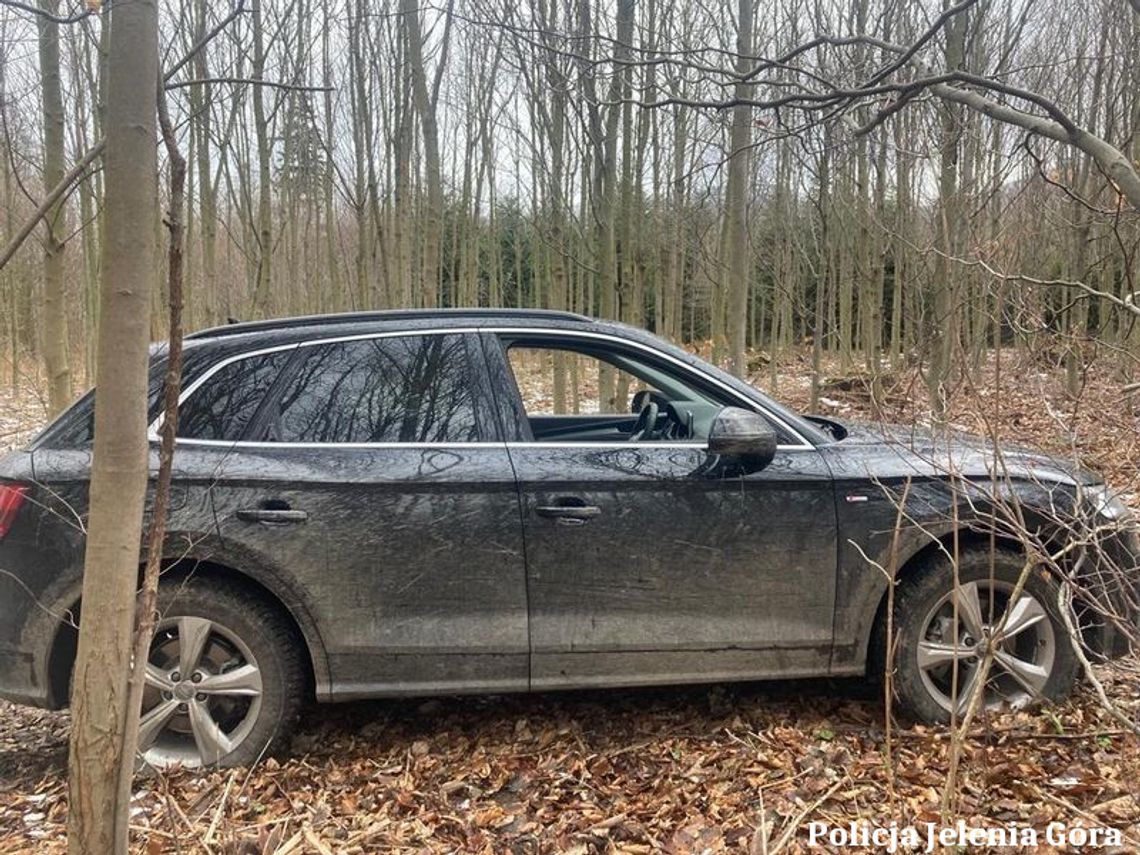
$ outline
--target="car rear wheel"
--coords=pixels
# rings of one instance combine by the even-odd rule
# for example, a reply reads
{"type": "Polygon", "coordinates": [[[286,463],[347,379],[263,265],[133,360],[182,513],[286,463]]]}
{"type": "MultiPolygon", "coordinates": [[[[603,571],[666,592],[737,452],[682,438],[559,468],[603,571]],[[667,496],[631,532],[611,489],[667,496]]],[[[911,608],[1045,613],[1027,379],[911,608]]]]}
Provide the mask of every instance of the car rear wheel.
{"type": "Polygon", "coordinates": [[[301,642],[291,624],[278,610],[244,588],[214,579],[191,579],[162,584],[158,595],[159,618],[148,658],[137,749],[145,766],[157,768],[249,765],[279,746],[287,737],[299,711],[304,683],[301,642]]]}
{"type": "Polygon", "coordinates": [[[948,562],[943,555],[902,582],[896,593],[895,624],[899,639],[895,655],[895,691],[902,706],[919,719],[931,722],[948,722],[955,707],[959,718],[965,711],[981,677],[982,660],[989,651],[993,656],[981,703],[985,709],[1022,708],[1043,700],[1057,701],[1070,694],[1079,667],[1065,626],[1057,614],[1055,585],[1041,572],[1031,571],[1016,600],[1013,596],[1024,562],[1021,556],[1007,552],[995,552],[991,574],[991,556],[987,549],[964,550],[959,559],[959,585],[955,591],[948,562]]]}

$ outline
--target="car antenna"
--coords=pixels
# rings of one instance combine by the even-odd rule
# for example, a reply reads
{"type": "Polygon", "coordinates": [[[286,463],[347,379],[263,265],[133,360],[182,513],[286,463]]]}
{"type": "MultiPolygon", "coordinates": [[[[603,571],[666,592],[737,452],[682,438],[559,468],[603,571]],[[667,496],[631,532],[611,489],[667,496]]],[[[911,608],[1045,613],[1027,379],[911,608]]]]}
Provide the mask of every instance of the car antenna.
{"type": "Polygon", "coordinates": [[[227,325],[232,325],[236,324],[241,323],[240,319],[231,316],[227,316],[226,321],[227,325]]]}

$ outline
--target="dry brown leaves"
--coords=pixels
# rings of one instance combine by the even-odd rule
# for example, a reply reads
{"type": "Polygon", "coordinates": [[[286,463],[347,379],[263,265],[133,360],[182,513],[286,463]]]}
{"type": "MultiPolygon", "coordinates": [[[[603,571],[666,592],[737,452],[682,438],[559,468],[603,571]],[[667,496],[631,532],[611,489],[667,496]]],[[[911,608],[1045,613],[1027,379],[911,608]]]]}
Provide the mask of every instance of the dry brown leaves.
{"type": "MultiPolygon", "coordinates": [[[[885,753],[883,702],[865,681],[800,681],[774,684],[367,703],[309,709],[288,753],[250,770],[171,774],[139,781],[131,813],[138,852],[231,853],[467,852],[476,853],[807,852],[806,821],[813,819],[838,824],[860,819],[882,825],[937,821],[950,741],[945,730],[900,724],[889,759],[885,753]]],[[[1129,834],[1128,851],[1140,851],[1140,747],[1101,712],[1087,692],[1061,706],[1035,714],[1010,713],[982,723],[968,744],[956,817],[974,824],[1109,824],[1129,834]]],[[[1092,373],[1080,401],[1067,400],[1050,373],[1008,365],[1011,384],[956,394],[951,418],[971,430],[998,411],[1003,437],[1064,450],[1072,443],[1120,487],[1131,487],[1136,476],[1137,424],[1120,402],[1119,383],[1110,369],[1092,373]]],[[[66,716],[0,705],[0,852],[63,852],[66,809],[66,716]]],[[[884,417],[904,422],[922,410],[921,380],[897,380],[884,417]]],[[[796,407],[807,400],[806,360],[783,366],[780,396],[796,407]]],[[[1117,703],[1140,714],[1140,685],[1118,672],[1105,672],[1109,689],[1117,703]]],[[[869,414],[864,395],[827,392],[840,419],[869,414]]]]}
{"type": "MultiPolygon", "coordinates": [[[[749,852],[764,820],[772,850],[782,838],[786,852],[805,851],[807,839],[800,825],[809,818],[841,824],[858,818],[883,825],[937,821],[949,739],[942,728],[909,727],[897,733],[891,773],[884,755],[882,703],[857,682],[798,682],[765,685],[359,704],[311,710],[286,757],[249,770],[172,774],[139,782],[131,813],[137,849],[147,852],[282,853],[369,852],[679,852],[749,852]]],[[[1043,715],[1011,714],[990,721],[969,744],[958,815],[971,824],[1022,822],[1042,828],[1053,821],[1113,824],[1140,841],[1140,807],[1134,783],[1140,773],[1137,749],[1084,695],[1043,715]]],[[[62,852],[65,815],[65,716],[3,707],[0,711],[0,841],[2,851],[62,852]]],[[[1137,686],[1113,684],[1115,698],[1134,707],[1140,700],[1137,686]]]]}

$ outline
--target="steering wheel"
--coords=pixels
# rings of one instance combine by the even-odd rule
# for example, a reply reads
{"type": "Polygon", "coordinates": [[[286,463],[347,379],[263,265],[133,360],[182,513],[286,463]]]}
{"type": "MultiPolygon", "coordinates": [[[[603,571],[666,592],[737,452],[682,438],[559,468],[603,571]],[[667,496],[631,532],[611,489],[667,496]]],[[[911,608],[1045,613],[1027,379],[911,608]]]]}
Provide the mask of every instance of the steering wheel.
{"type": "Polygon", "coordinates": [[[650,401],[641,410],[635,423],[628,441],[636,441],[648,438],[652,438],[652,434],[655,427],[658,415],[658,405],[654,402],[650,401]]]}

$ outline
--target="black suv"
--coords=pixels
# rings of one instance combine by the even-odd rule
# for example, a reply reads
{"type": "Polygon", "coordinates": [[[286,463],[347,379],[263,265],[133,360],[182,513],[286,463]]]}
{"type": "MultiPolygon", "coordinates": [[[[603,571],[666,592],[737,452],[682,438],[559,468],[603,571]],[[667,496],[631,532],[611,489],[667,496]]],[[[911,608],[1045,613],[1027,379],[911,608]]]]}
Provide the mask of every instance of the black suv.
{"type": "MultiPolygon", "coordinates": [[[[952,488],[945,464],[978,486],[989,482],[994,456],[982,442],[961,440],[948,449],[913,431],[903,435],[801,417],[707,363],[641,330],[561,312],[453,310],[384,312],[238,324],[188,336],[160,622],[151,649],[139,749],[151,765],[245,764],[283,738],[307,696],[326,701],[371,697],[864,674],[883,644],[886,578],[895,527],[899,486],[911,478],[908,521],[897,542],[896,691],[913,714],[928,720],[946,719],[977,673],[977,656],[992,644],[996,663],[985,701],[995,705],[1064,696],[1074,682],[1076,662],[1047,577],[1036,573],[1011,603],[1023,556],[1001,537],[991,562],[990,533],[978,526],[978,500],[952,488]],[[960,554],[957,598],[946,554],[952,541],[960,554]]],[[[90,393],[0,466],[0,697],[55,708],[67,701],[78,617],[93,417],[90,393]]],[[[1135,545],[1127,512],[1093,476],[1035,452],[1004,453],[1004,475],[1027,507],[1057,507],[1061,497],[1121,534],[1114,540],[1131,566],[1135,545]]],[[[156,467],[160,390],[165,358],[160,347],[152,357],[152,465],[156,467]]]]}

